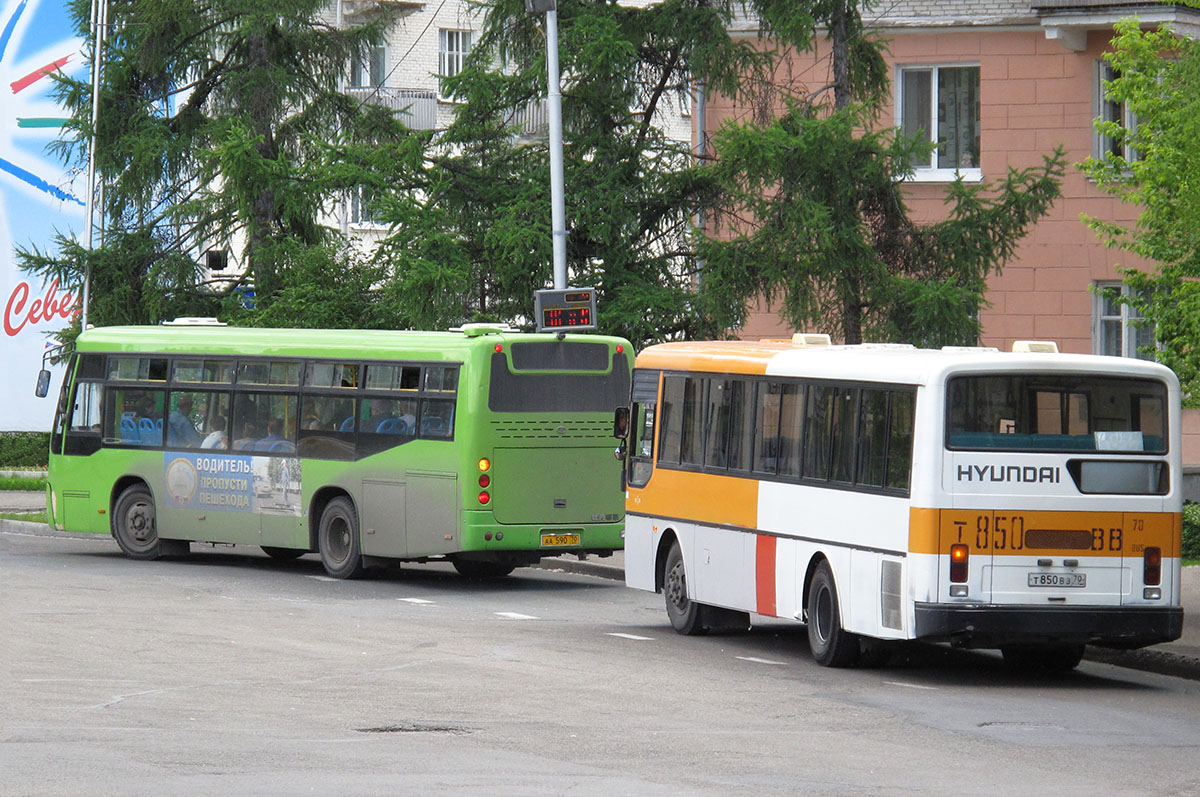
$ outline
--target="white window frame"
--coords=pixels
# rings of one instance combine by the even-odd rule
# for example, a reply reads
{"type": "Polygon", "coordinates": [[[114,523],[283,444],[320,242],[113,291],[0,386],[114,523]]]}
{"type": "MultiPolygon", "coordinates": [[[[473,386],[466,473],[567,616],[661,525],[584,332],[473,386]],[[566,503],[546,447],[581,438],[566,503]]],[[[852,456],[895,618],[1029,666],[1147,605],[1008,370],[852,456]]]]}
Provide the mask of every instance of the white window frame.
{"type": "MultiPolygon", "coordinates": [[[[1094,99],[1093,110],[1094,119],[1108,122],[1115,121],[1128,131],[1135,131],[1138,124],[1136,114],[1131,113],[1125,103],[1110,101],[1106,95],[1105,83],[1114,79],[1116,73],[1111,64],[1104,60],[1097,60],[1095,64],[1093,95],[1094,99]]],[[[1119,154],[1128,161],[1139,160],[1137,152],[1126,142],[1119,153],[1115,151],[1113,138],[1102,134],[1093,127],[1093,157],[1100,159],[1107,153],[1119,154]]]]}
{"type": "Polygon", "coordinates": [[[1095,283],[1093,294],[1093,315],[1092,348],[1094,354],[1109,354],[1106,343],[1110,338],[1107,330],[1119,323],[1120,349],[1119,356],[1149,360],[1154,358],[1138,351],[1138,333],[1146,334],[1148,328],[1136,326],[1133,322],[1139,318],[1135,309],[1124,303],[1120,303],[1116,313],[1106,313],[1106,303],[1103,291],[1118,289],[1123,297],[1131,295],[1129,286],[1117,281],[1101,281],[1095,283]]]}
{"type": "Polygon", "coordinates": [[[443,89],[443,79],[456,75],[461,71],[473,45],[473,31],[468,29],[457,29],[439,28],[438,74],[438,98],[443,101],[453,101],[452,97],[448,96],[443,89]]]}
{"type": "MultiPolygon", "coordinates": [[[[981,69],[978,63],[963,63],[909,64],[897,65],[894,86],[895,126],[900,130],[904,130],[904,73],[924,71],[929,73],[930,89],[930,116],[926,131],[936,143],[937,138],[938,84],[937,74],[939,70],[968,68],[981,69]]],[[[935,148],[927,165],[917,166],[905,180],[909,182],[949,182],[961,176],[965,182],[981,182],[983,178],[982,171],[979,165],[951,168],[937,167],[938,152],[935,148]]],[[[976,123],[981,130],[982,108],[976,123]]],[[[982,78],[977,91],[981,93],[982,84],[982,78]]]]}
{"type": "Polygon", "coordinates": [[[352,61],[351,66],[349,84],[350,88],[377,88],[382,86],[386,83],[387,75],[388,54],[386,42],[380,42],[371,46],[364,58],[356,56],[352,61]]]}
{"type": "Polygon", "coordinates": [[[375,220],[371,217],[368,211],[369,198],[364,196],[367,190],[366,186],[360,185],[351,190],[347,203],[347,210],[349,226],[358,229],[380,229],[386,226],[375,220]]]}

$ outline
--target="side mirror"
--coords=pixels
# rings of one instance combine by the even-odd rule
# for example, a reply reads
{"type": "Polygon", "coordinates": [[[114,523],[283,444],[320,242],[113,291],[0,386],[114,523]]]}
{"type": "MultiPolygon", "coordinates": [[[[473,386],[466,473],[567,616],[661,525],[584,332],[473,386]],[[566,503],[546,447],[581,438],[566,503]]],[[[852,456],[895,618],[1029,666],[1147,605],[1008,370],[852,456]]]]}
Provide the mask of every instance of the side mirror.
{"type": "Polygon", "coordinates": [[[45,398],[48,394],[51,377],[51,372],[46,369],[42,369],[39,373],[36,385],[35,393],[38,398],[45,398]]]}
{"type": "Polygon", "coordinates": [[[618,439],[625,440],[628,436],[629,409],[625,407],[617,407],[614,413],[614,420],[613,437],[618,439]]]}

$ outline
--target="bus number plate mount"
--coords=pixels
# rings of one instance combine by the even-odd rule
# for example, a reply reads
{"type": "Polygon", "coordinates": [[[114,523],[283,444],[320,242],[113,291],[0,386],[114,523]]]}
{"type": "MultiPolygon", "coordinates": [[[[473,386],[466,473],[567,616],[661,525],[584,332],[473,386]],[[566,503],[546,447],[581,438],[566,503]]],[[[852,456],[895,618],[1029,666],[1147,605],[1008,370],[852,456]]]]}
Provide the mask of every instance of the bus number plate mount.
{"type": "Polygon", "coordinates": [[[1086,574],[1080,573],[1057,573],[1029,572],[1028,577],[1028,587],[1070,588],[1086,588],[1086,574]]]}
{"type": "Polygon", "coordinates": [[[580,545],[581,538],[580,533],[541,533],[541,547],[571,547],[580,545]]]}

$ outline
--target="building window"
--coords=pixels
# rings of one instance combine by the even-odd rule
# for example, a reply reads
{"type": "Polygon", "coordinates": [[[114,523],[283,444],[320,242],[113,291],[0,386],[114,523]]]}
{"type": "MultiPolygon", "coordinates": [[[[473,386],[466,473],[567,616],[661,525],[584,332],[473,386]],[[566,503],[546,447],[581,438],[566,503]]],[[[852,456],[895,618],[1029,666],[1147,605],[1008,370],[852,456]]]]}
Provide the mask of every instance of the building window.
{"type": "Polygon", "coordinates": [[[1096,73],[1094,85],[1094,110],[1097,121],[1117,123],[1127,134],[1119,138],[1105,135],[1098,130],[1094,132],[1093,155],[1098,159],[1102,159],[1107,155],[1124,158],[1128,161],[1137,160],[1139,155],[1128,145],[1127,136],[1135,132],[1137,125],[1137,116],[1131,113],[1124,102],[1111,100],[1107,94],[1107,84],[1116,78],[1117,74],[1111,65],[1105,61],[1097,61],[1096,66],[1096,73]]]}
{"type": "Polygon", "coordinates": [[[1094,299],[1093,351],[1097,354],[1145,359],[1153,359],[1153,354],[1145,350],[1154,346],[1154,330],[1151,325],[1138,323],[1140,316],[1135,308],[1118,300],[1118,296],[1130,296],[1130,287],[1118,282],[1103,282],[1095,284],[1094,299]]]}
{"type": "Polygon", "coordinates": [[[377,226],[379,223],[375,215],[374,206],[375,189],[370,186],[360,185],[351,192],[350,201],[350,223],[359,226],[377,226]]]}
{"type": "MultiPolygon", "coordinates": [[[[916,164],[919,180],[923,171],[940,171],[950,178],[957,172],[977,172],[980,164],[980,68],[976,66],[948,67],[930,66],[900,69],[898,106],[900,131],[907,136],[920,136],[935,143],[935,148],[928,162],[916,164]]],[[[963,176],[979,179],[974,173],[963,176]]]]}
{"type": "MultiPolygon", "coordinates": [[[[472,32],[467,30],[456,30],[440,29],[439,34],[439,76],[444,79],[455,76],[461,72],[472,44],[472,32]]],[[[444,100],[448,96],[443,88],[438,91],[444,100]]]]}
{"type": "Polygon", "coordinates": [[[386,80],[387,72],[386,67],[387,57],[386,46],[383,42],[372,45],[365,55],[357,56],[352,60],[350,86],[357,88],[373,88],[382,86],[386,80]]]}

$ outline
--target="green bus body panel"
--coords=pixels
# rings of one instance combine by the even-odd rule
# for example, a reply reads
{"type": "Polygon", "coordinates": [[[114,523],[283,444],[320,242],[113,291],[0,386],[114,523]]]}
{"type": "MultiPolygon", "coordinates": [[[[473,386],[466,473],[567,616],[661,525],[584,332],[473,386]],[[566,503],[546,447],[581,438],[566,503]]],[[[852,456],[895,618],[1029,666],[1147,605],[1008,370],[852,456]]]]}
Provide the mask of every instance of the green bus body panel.
{"type": "MultiPolygon", "coordinates": [[[[512,343],[555,340],[555,335],[337,330],[298,330],[163,326],[94,328],[78,336],[76,352],[299,358],[357,361],[449,362],[461,364],[453,441],[417,439],[353,461],[153,449],[106,448],[82,457],[51,452],[48,480],[53,525],[71,531],[110,533],[110,514],[121,483],[130,479],[146,482],[155,498],[160,537],[310,550],[318,496],[334,491],[350,495],[358,511],[363,554],[391,558],[420,558],[469,551],[538,551],[544,556],[579,550],[608,551],[622,548],[624,498],[620,483],[621,465],[613,456],[612,412],[494,413],[488,407],[490,361],[499,343],[507,354],[512,343]],[[248,480],[250,506],[179,506],[170,496],[173,461],[200,455],[253,461],[252,473],[230,475],[248,480]],[[265,469],[279,470],[282,462],[300,470],[299,489],[281,499],[268,493],[261,477],[265,469]],[[580,533],[579,547],[542,548],[543,534],[580,533]],[[479,458],[491,460],[490,506],[480,505],[479,458]]],[[[565,340],[607,344],[610,354],[621,344],[632,362],[631,344],[618,338],[568,334],[565,340]]],[[[204,389],[230,389],[207,384],[204,389]]]]}
{"type": "Polygon", "coordinates": [[[563,524],[615,521],[621,518],[624,495],[620,488],[619,474],[613,478],[609,463],[614,460],[612,444],[602,448],[499,448],[495,450],[493,496],[493,511],[496,521],[502,524],[558,523],[563,524]]]}

